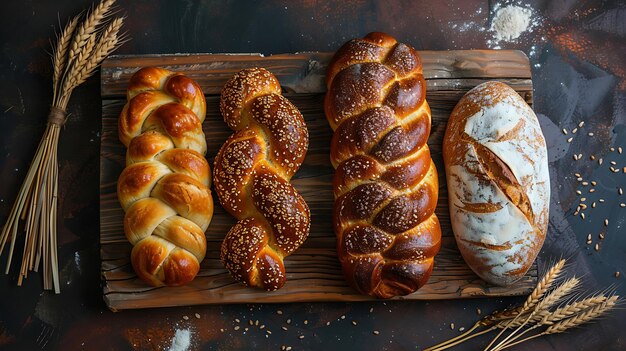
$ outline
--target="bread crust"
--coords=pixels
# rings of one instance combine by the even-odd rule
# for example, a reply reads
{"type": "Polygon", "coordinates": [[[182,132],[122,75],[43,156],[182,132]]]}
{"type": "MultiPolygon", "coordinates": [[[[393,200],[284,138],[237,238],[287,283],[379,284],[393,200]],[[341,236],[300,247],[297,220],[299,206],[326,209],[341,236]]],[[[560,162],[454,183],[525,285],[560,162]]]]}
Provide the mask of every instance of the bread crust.
{"type": "Polygon", "coordinates": [[[548,224],[550,186],[546,144],[537,118],[532,110],[514,90],[504,83],[492,81],[481,84],[468,92],[457,104],[450,117],[444,138],[443,151],[447,183],[449,191],[449,204],[452,226],[458,246],[465,260],[475,273],[489,283],[503,286],[510,285],[524,276],[534,261],[544,241],[548,224]]]}

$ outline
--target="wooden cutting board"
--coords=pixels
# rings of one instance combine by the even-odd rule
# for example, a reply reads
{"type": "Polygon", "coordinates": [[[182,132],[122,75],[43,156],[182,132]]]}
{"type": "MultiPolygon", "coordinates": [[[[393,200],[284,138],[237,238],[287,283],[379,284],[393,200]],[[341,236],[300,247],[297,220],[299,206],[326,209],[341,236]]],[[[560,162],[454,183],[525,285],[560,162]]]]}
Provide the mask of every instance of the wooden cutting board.
{"type": "MultiPolygon", "coordinates": [[[[209,54],[114,56],[102,63],[101,90],[103,105],[100,170],[100,235],[104,300],[113,311],[125,309],[223,303],[273,303],[315,301],[364,301],[372,298],[357,294],[345,283],[335,251],[335,238],[331,224],[331,212],[333,201],[331,182],[333,170],[329,160],[329,149],[332,132],[323,115],[324,71],[333,53],[298,53],[267,56],[256,54],[209,54]],[[219,94],[223,85],[234,73],[243,68],[258,66],[265,67],[277,76],[287,96],[304,115],[310,133],[310,146],[304,163],[292,181],[309,205],[312,217],[310,236],[302,247],[286,259],[287,283],[280,291],[269,292],[248,288],[234,281],[219,262],[219,248],[223,237],[236,221],[220,207],[215,194],[215,213],[207,233],[208,249],[199,274],[193,282],[183,287],[152,287],[137,278],[129,262],[131,247],[124,236],[122,222],[124,214],[117,200],[116,181],[124,166],[125,148],[118,140],[117,125],[118,116],[126,101],[125,92],[129,78],[135,71],[144,66],[159,66],[184,73],[197,81],[207,96],[207,115],[203,125],[207,140],[210,165],[221,145],[232,132],[224,123],[218,109],[219,94]]],[[[416,293],[397,299],[446,299],[485,296],[509,296],[529,293],[537,281],[537,267],[535,263],[526,277],[511,287],[494,287],[479,279],[464,262],[455,244],[449,218],[447,193],[442,156],[442,139],[450,112],[466,91],[487,80],[500,80],[512,86],[532,107],[532,81],[528,58],[520,51],[496,50],[473,50],[469,51],[420,51],[427,85],[427,98],[432,111],[432,134],[429,140],[432,156],[439,172],[440,195],[436,212],[441,222],[443,236],[441,252],[437,255],[434,271],[428,283],[416,293]]]]}

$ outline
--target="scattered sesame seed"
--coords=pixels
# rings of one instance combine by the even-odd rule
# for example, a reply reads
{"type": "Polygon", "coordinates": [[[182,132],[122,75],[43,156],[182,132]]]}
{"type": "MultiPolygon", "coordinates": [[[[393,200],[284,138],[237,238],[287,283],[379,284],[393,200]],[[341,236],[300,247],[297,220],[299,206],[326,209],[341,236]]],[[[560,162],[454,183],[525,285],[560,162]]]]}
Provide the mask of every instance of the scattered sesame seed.
{"type": "Polygon", "coordinates": [[[581,202],[585,202],[586,201],[586,197],[582,197],[580,200],[581,202]]]}
{"type": "Polygon", "coordinates": [[[198,320],[199,319],[201,318],[200,314],[196,313],[195,312],[195,316],[198,320]]]}
{"type": "Polygon", "coordinates": [[[304,339],[305,336],[303,335],[301,335],[297,338],[302,339],[304,339]]]}
{"type": "Polygon", "coordinates": [[[451,322],[450,327],[453,331],[455,328],[455,327],[454,323],[452,323],[451,322]]]}
{"type": "Polygon", "coordinates": [[[240,329],[240,326],[235,326],[234,329],[236,331],[240,329]]]}
{"type": "Polygon", "coordinates": [[[623,195],[623,190],[620,186],[620,188],[618,188],[618,193],[619,195],[623,195]]]}
{"type": "Polygon", "coordinates": [[[252,326],[254,325],[254,322],[251,320],[249,320],[249,325],[252,326]]]}
{"type": "Polygon", "coordinates": [[[576,193],[579,195],[583,194],[582,193],[580,190],[576,190],[576,193]]]}
{"type": "Polygon", "coordinates": [[[572,131],[572,134],[575,134],[578,130],[578,128],[574,128],[572,131]]]}
{"type": "Polygon", "coordinates": [[[596,191],[594,190],[596,189],[592,188],[590,190],[589,188],[589,193],[592,193],[596,191]]]}
{"type": "Polygon", "coordinates": [[[580,213],[581,220],[582,218],[584,221],[585,217],[585,214],[584,213],[580,213]]]}
{"type": "Polygon", "coordinates": [[[285,351],[291,351],[292,349],[292,347],[291,346],[287,346],[285,349],[285,351]]]}
{"type": "Polygon", "coordinates": [[[372,313],[374,309],[372,306],[369,311],[371,313],[372,313]]]}
{"type": "Polygon", "coordinates": [[[235,322],[238,323],[240,323],[240,320],[237,318],[235,318],[235,322]]]}
{"type": "Polygon", "coordinates": [[[611,152],[614,152],[615,150],[614,146],[613,148],[612,146],[610,149],[611,152]]]}
{"type": "Polygon", "coordinates": [[[589,136],[591,137],[595,135],[594,134],[593,132],[589,132],[588,135],[589,136]]]}
{"type": "Polygon", "coordinates": [[[620,275],[620,272],[618,271],[615,272],[615,276],[617,279],[620,275]]]}
{"type": "Polygon", "coordinates": [[[597,207],[596,206],[596,202],[593,202],[591,206],[593,208],[597,207]]]}
{"type": "Polygon", "coordinates": [[[590,159],[593,160],[595,160],[595,156],[594,155],[590,155],[590,159]]]}
{"type": "Polygon", "coordinates": [[[573,159],[577,161],[578,159],[578,155],[574,154],[573,157],[573,159]]]}
{"type": "Polygon", "coordinates": [[[607,226],[608,226],[609,222],[609,220],[607,219],[604,220],[604,225],[607,226]]]}
{"type": "Polygon", "coordinates": [[[591,181],[592,186],[596,186],[597,182],[596,184],[596,181],[591,181]]]}
{"type": "Polygon", "coordinates": [[[345,314],[344,316],[343,314],[340,318],[343,320],[346,318],[345,314]]]}
{"type": "Polygon", "coordinates": [[[584,187],[585,186],[589,185],[589,183],[585,181],[581,183],[584,187]]]}
{"type": "Polygon", "coordinates": [[[267,331],[266,329],[266,333],[270,335],[273,333],[268,329],[267,331]]]}
{"type": "Polygon", "coordinates": [[[595,246],[595,251],[599,251],[600,248],[598,243],[596,243],[595,246]]]}
{"type": "Polygon", "coordinates": [[[374,330],[373,333],[374,335],[378,335],[381,333],[377,330],[374,330]]]}
{"type": "Polygon", "coordinates": [[[567,142],[570,143],[572,142],[573,138],[571,137],[567,139],[567,142]]]}
{"type": "Polygon", "coordinates": [[[356,321],[352,321],[352,323],[355,327],[357,324],[357,322],[356,321]]]}
{"type": "Polygon", "coordinates": [[[476,308],[476,313],[479,315],[481,315],[481,311],[482,312],[480,308],[476,308]]]}
{"type": "Polygon", "coordinates": [[[307,325],[308,325],[308,320],[304,320],[304,324],[307,325]]]}
{"type": "Polygon", "coordinates": [[[599,165],[602,165],[603,161],[603,158],[599,158],[598,161],[599,165]]]}
{"type": "Polygon", "coordinates": [[[332,322],[328,321],[326,322],[326,326],[329,326],[331,323],[332,322]]]}
{"type": "Polygon", "coordinates": [[[604,203],[605,201],[605,200],[601,198],[602,199],[597,200],[601,203],[604,203]]]}
{"type": "Polygon", "coordinates": [[[564,135],[567,135],[568,133],[566,129],[564,128],[563,127],[562,131],[564,135]]]}
{"type": "Polygon", "coordinates": [[[288,329],[287,327],[283,326],[280,328],[285,331],[289,330],[288,329]]]}
{"type": "Polygon", "coordinates": [[[283,311],[281,310],[277,310],[277,314],[282,315],[283,313],[283,311]]]}
{"type": "Polygon", "coordinates": [[[618,153],[621,154],[622,154],[623,150],[622,151],[622,147],[618,147],[618,153]]]}
{"type": "Polygon", "coordinates": [[[581,121],[578,125],[579,128],[582,128],[585,122],[583,121],[581,121]]]}
{"type": "Polygon", "coordinates": [[[460,332],[463,332],[465,329],[465,327],[461,327],[457,330],[460,332]]]}
{"type": "Polygon", "coordinates": [[[599,236],[600,240],[603,240],[605,237],[604,233],[599,233],[599,236]]]}
{"type": "Polygon", "coordinates": [[[626,203],[620,203],[620,207],[624,208],[625,206],[626,208],[626,203]]]}
{"type": "Polygon", "coordinates": [[[587,238],[587,242],[588,241],[592,240],[592,234],[588,234],[587,238]]]}

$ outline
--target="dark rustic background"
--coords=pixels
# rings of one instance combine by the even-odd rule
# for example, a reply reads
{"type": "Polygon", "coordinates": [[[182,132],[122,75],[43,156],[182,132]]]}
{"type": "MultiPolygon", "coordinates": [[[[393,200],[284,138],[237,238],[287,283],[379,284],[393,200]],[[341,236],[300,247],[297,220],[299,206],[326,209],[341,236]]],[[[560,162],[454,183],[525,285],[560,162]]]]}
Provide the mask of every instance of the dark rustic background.
{"type": "MultiPolygon", "coordinates": [[[[121,54],[196,52],[260,52],[266,54],[302,51],[333,51],[347,40],[374,30],[385,31],[421,50],[500,48],[521,49],[529,55],[533,69],[535,108],[548,141],[551,166],[552,191],[551,222],[548,238],[541,254],[542,262],[563,256],[570,259],[570,271],[583,276],[588,289],[598,289],[613,285],[622,296],[626,271],[626,208],[618,207],[626,198],[617,194],[617,187],[626,187],[626,174],[609,171],[611,159],[620,169],[626,165],[626,155],[610,151],[610,147],[626,146],[626,61],[626,6],[623,1],[528,1],[542,23],[513,43],[495,43],[489,27],[495,1],[277,1],[127,1],[120,1],[120,10],[128,15],[126,29],[133,39],[117,52],[121,54]],[[585,221],[572,215],[578,200],[575,190],[588,191],[575,180],[574,172],[598,183],[595,193],[587,196],[588,202],[603,198],[607,202],[587,214],[585,221]],[[585,125],[570,144],[560,130],[571,130],[584,119],[585,125]],[[602,246],[599,252],[585,242],[588,234],[602,246]],[[602,166],[589,160],[589,154],[606,159],[602,166]],[[578,162],[571,157],[580,152],[584,157],[578,162]],[[604,218],[610,218],[609,227],[603,227],[604,218]],[[602,242],[597,238],[600,232],[606,235],[602,242]]],[[[59,248],[62,294],[41,293],[41,276],[33,273],[21,288],[15,286],[18,266],[0,280],[0,350],[63,349],[113,350],[130,349],[148,350],[168,348],[176,329],[192,330],[192,349],[278,349],[285,344],[296,349],[415,350],[458,334],[450,325],[469,327],[477,318],[477,307],[484,313],[521,301],[517,298],[426,302],[327,303],[280,305],[230,305],[131,311],[112,313],[105,308],[100,287],[98,233],[98,165],[101,107],[98,75],[76,91],[69,108],[71,116],[62,133],[60,148],[59,248]],[[259,320],[272,334],[248,325],[248,320],[259,320]]],[[[45,126],[45,119],[51,97],[49,45],[58,16],[62,21],[88,7],[91,1],[12,1],[0,2],[0,221],[5,221],[45,126]]],[[[595,323],[566,334],[540,338],[519,349],[554,350],[626,350],[626,311],[621,309],[595,323]]],[[[460,349],[474,349],[485,344],[483,338],[460,349]]],[[[0,260],[3,271],[6,251],[0,260]]]]}

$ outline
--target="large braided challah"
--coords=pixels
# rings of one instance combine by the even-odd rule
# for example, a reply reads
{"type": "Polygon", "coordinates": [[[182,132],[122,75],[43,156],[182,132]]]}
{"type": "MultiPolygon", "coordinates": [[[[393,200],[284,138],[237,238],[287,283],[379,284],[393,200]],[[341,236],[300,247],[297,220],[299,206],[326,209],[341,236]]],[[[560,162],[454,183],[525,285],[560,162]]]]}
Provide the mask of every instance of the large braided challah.
{"type": "Polygon", "coordinates": [[[247,285],[275,291],[283,286],[286,280],[283,258],[297,249],[304,241],[308,235],[310,224],[310,214],[308,206],[289,181],[303,162],[308,146],[308,132],[303,118],[298,109],[282,95],[278,80],[266,69],[254,68],[240,71],[226,83],[221,95],[220,108],[225,121],[235,132],[224,144],[215,159],[214,178],[216,192],[223,207],[239,220],[226,236],[221,248],[221,260],[234,278],[247,285]]]}
{"type": "Polygon", "coordinates": [[[192,80],[182,75],[161,68],[143,68],[132,76],[127,95],[128,101],[119,117],[119,138],[127,148],[126,165],[118,181],[118,198],[125,212],[124,229],[127,238],[133,245],[131,261],[137,275],[142,279],[155,286],[166,285],[170,286],[186,284],[195,277],[206,252],[206,238],[204,234],[211,220],[213,212],[213,203],[210,191],[210,168],[205,158],[206,142],[202,129],[206,106],[204,95],[199,86],[192,80]]]}
{"type": "Polygon", "coordinates": [[[365,38],[349,41],[336,53],[327,70],[327,93],[325,101],[325,113],[334,133],[331,146],[331,161],[336,170],[334,181],[335,206],[334,221],[339,257],[346,277],[353,287],[361,293],[383,298],[412,293],[426,283],[432,271],[435,256],[440,247],[441,231],[438,220],[434,213],[438,195],[437,173],[426,144],[431,128],[430,110],[425,98],[425,85],[420,58],[414,49],[383,33],[370,33],[365,38]]]}

